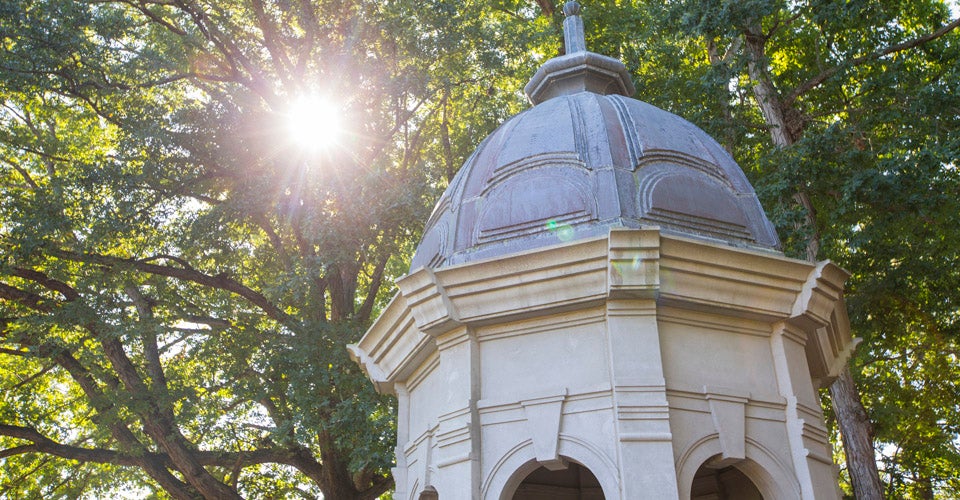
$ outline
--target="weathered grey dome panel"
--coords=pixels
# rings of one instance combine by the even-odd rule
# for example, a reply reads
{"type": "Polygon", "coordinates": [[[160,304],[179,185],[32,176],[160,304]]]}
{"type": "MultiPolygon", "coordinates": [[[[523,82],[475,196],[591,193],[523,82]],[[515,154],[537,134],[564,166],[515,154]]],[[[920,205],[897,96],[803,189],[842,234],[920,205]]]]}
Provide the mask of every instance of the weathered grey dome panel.
{"type": "Polygon", "coordinates": [[[619,95],[602,95],[586,91],[554,97],[510,119],[485,140],[456,176],[432,215],[411,267],[438,267],[491,257],[605,233],[608,227],[657,225],[666,231],[724,241],[732,245],[777,250],[780,243],[743,172],[723,148],[699,128],[677,116],[645,103],[619,95]]]}
{"type": "MultiPolygon", "coordinates": [[[[584,50],[582,20],[574,13],[564,21],[566,45],[572,52],[546,62],[525,88],[533,107],[513,117],[486,138],[457,174],[433,211],[410,268],[444,266],[497,256],[606,233],[610,227],[660,226],[663,231],[720,241],[739,246],[779,251],[780,243],[743,171],[720,145],[695,125],[655,106],[630,98],[634,88],[622,62],[584,50]]],[[[578,13],[579,7],[570,1],[564,9],[578,13]]]]}

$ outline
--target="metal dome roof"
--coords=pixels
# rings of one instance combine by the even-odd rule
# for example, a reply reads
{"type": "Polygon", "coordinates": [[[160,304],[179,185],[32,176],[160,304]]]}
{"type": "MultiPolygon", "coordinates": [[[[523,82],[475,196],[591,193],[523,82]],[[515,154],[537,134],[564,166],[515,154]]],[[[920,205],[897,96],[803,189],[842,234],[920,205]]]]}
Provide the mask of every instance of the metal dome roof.
{"type": "Polygon", "coordinates": [[[754,191],[738,165],[720,145],[699,128],[684,119],[646,103],[630,98],[634,88],[622,62],[583,50],[583,28],[576,2],[568,2],[564,9],[567,16],[564,25],[568,54],[546,62],[524,89],[535,106],[513,117],[486,138],[457,174],[434,209],[410,268],[447,266],[604,234],[612,227],[659,226],[663,231],[761,249],[778,250],[780,245],[773,226],[765,216],[754,191]]]}

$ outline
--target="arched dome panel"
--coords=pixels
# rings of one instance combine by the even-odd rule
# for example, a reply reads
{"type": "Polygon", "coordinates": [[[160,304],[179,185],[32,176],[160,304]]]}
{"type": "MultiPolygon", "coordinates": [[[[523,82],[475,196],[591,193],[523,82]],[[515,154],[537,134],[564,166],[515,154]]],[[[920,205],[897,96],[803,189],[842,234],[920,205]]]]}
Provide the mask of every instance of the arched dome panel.
{"type": "Polygon", "coordinates": [[[497,184],[486,197],[487,201],[478,220],[475,243],[480,244],[533,235],[565,225],[573,225],[594,219],[596,211],[596,202],[591,194],[589,176],[568,167],[542,168],[523,171],[497,184]]]}
{"type": "Polygon", "coordinates": [[[780,243],[743,171],[719,144],[695,125],[669,112],[629,97],[634,88],[624,66],[614,59],[584,51],[553,58],[535,74],[526,90],[534,106],[510,119],[485,139],[452,181],[425,230],[424,239],[413,260],[413,267],[448,265],[504,255],[560,242],[550,221],[564,221],[568,237],[576,239],[605,233],[610,227],[656,225],[686,235],[724,241],[731,245],[778,252],[780,243]],[[434,228],[443,221],[449,226],[444,229],[434,228]],[[578,168],[556,169],[560,164],[578,168]]]}

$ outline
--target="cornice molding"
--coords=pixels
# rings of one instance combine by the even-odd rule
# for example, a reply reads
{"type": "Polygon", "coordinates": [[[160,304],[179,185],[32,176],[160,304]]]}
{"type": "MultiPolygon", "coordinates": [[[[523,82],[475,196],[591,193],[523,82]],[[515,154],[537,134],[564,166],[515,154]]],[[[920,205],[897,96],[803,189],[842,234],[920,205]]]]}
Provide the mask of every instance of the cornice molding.
{"type": "Polygon", "coordinates": [[[392,384],[401,381],[438,348],[437,338],[462,326],[478,332],[479,341],[484,342],[483,326],[545,317],[564,312],[593,308],[612,302],[645,300],[672,317],[682,310],[703,312],[720,317],[733,317],[769,325],[770,333],[780,325],[802,332],[812,377],[822,382],[836,376],[854,349],[842,294],[847,272],[827,261],[814,264],[785,257],[777,253],[740,248],[662,233],[658,228],[628,229],[615,227],[605,236],[438,269],[421,268],[397,281],[400,291],[361,340],[349,347],[354,360],[360,363],[381,392],[392,392],[392,384]]]}

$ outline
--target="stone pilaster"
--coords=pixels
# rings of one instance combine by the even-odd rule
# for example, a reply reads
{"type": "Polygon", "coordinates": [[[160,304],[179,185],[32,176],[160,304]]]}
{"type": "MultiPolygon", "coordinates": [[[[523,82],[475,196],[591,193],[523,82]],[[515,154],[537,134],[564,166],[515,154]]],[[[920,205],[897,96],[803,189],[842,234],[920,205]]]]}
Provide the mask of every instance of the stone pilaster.
{"type": "Polygon", "coordinates": [[[673,448],[657,318],[657,297],[659,290],[659,232],[655,230],[629,231],[614,230],[610,232],[608,260],[607,338],[610,356],[610,373],[616,422],[618,458],[621,471],[621,494],[623,498],[677,498],[676,472],[673,463],[673,448]]]}

